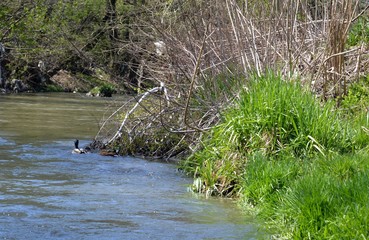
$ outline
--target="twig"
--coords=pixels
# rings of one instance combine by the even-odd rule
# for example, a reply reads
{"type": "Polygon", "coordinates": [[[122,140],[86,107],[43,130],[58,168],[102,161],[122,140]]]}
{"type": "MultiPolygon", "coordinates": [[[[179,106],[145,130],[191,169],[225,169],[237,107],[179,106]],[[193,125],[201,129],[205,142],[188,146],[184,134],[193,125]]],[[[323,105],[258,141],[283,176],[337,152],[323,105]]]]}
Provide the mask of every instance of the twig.
{"type": "Polygon", "coordinates": [[[196,60],[196,64],[193,72],[191,81],[190,88],[188,92],[188,94],[185,107],[184,118],[184,122],[187,127],[197,130],[201,132],[204,131],[204,130],[195,126],[191,126],[188,122],[188,117],[189,105],[191,97],[193,91],[194,85],[196,78],[200,65],[201,59],[207,36],[207,29],[206,29],[200,50],[196,60]]]}

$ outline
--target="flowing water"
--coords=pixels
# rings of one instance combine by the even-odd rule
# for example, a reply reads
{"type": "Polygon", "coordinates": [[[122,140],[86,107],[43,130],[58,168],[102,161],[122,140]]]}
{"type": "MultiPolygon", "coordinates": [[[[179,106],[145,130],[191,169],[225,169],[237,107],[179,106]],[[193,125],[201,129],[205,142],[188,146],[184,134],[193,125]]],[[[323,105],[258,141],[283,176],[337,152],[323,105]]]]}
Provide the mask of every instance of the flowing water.
{"type": "Polygon", "coordinates": [[[104,113],[106,104],[110,99],[89,98],[74,94],[37,94],[33,95],[0,95],[0,239],[255,239],[261,236],[251,218],[243,215],[232,201],[217,199],[205,199],[188,192],[186,188],[191,181],[176,170],[176,165],[148,161],[130,157],[104,157],[97,154],[71,154],[74,139],[79,138],[81,146],[88,144],[96,132],[99,120],[104,113]]]}

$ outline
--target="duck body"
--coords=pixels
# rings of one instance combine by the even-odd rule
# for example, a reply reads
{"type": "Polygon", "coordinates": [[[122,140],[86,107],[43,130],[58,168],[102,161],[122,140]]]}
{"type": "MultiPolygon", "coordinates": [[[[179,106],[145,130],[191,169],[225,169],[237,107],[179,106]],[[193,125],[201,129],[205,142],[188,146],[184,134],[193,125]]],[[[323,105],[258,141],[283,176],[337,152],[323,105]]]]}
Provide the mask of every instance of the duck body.
{"type": "Polygon", "coordinates": [[[100,155],[105,156],[118,156],[118,151],[116,151],[109,149],[101,149],[99,153],[100,155]]]}
{"type": "Polygon", "coordinates": [[[72,152],[72,153],[77,154],[84,154],[87,153],[83,150],[85,149],[79,149],[75,148],[72,152]]]}
{"type": "Polygon", "coordinates": [[[77,138],[74,142],[75,147],[73,151],[72,152],[72,153],[77,154],[85,154],[86,152],[84,149],[80,148],[79,147],[79,141],[77,138]]]}

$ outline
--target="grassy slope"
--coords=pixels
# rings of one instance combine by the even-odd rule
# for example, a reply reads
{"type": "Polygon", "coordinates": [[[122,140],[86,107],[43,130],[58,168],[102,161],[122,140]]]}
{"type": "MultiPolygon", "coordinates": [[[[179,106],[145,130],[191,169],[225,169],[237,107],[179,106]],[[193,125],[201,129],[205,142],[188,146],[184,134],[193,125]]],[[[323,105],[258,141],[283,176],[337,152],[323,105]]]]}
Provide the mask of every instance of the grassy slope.
{"type": "Polygon", "coordinates": [[[366,147],[369,137],[360,127],[368,125],[363,117],[348,121],[334,107],[333,101],[323,104],[296,83],[287,83],[277,76],[271,74],[251,80],[247,90],[241,94],[240,99],[236,105],[225,112],[224,122],[215,128],[204,140],[203,148],[194,154],[183,163],[183,169],[195,175],[194,190],[208,194],[226,196],[239,196],[245,208],[254,211],[278,232],[281,236],[294,239],[366,239],[369,235],[369,177],[369,158],[366,147]]]}

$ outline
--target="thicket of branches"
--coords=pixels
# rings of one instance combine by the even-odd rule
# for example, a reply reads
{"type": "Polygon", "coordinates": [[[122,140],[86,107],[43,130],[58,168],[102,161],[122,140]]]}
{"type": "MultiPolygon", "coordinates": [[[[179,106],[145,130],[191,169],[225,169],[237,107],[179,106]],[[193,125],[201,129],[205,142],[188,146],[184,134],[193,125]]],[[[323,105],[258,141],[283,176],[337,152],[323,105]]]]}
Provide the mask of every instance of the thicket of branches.
{"type": "MultiPolygon", "coordinates": [[[[292,0],[274,1],[252,1],[218,0],[210,1],[188,0],[167,2],[159,1],[141,5],[130,23],[130,43],[125,46],[125,50],[140,57],[135,70],[138,77],[138,84],[147,80],[157,86],[164,83],[170,100],[164,99],[163,95],[137,96],[140,107],[136,108],[138,114],[126,115],[133,105],[123,106],[110,117],[108,121],[126,118],[121,139],[125,147],[122,152],[169,158],[193,150],[201,134],[219,121],[221,117],[219,110],[231,104],[250,74],[262,75],[265,71],[272,70],[281,72],[286,80],[300,80],[323,98],[334,97],[340,100],[346,93],[348,83],[366,75],[368,67],[368,42],[360,42],[350,47],[346,42],[352,25],[362,16],[366,14],[367,6],[361,1],[352,0],[348,1],[296,1],[292,0]],[[159,56],[152,42],[165,43],[165,53],[159,56]]],[[[113,135],[118,127],[105,124],[97,138],[104,141],[113,135]]]]}

